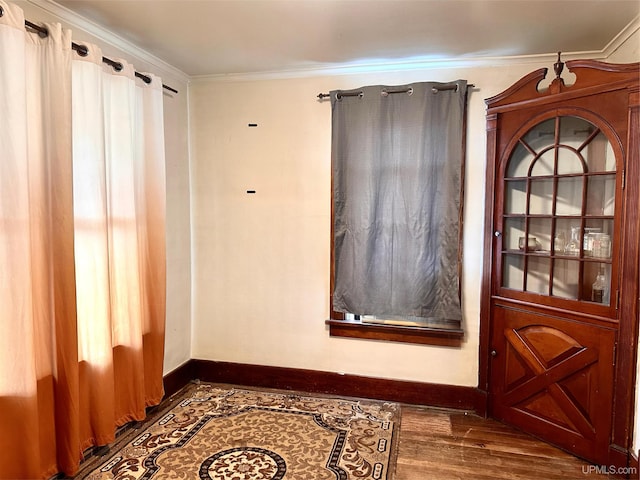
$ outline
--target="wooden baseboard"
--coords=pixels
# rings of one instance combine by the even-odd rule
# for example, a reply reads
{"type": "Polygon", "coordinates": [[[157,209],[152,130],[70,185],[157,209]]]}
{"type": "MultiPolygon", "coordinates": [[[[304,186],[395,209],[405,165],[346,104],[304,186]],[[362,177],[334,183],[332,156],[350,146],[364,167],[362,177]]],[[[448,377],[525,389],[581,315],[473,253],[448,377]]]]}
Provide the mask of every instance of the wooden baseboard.
{"type": "MultiPolygon", "coordinates": [[[[487,394],[479,388],[387,379],[312,370],[235,363],[196,359],[191,359],[164,377],[165,398],[171,396],[191,381],[198,379],[203,381],[229,384],[242,386],[267,388],[392,401],[408,404],[456,409],[470,411],[482,416],[487,414],[487,394]]],[[[640,469],[638,465],[638,457],[618,447],[612,447],[609,453],[610,464],[620,468],[625,467],[633,473],[627,478],[640,480],[640,469]]]]}
{"type": "Polygon", "coordinates": [[[477,388],[386,379],[302,369],[243,364],[192,359],[194,377],[204,381],[256,387],[269,388],[354,397],[393,401],[408,404],[448,408],[472,411],[484,416],[486,412],[486,395],[477,388]]]}
{"type": "Polygon", "coordinates": [[[194,361],[190,359],[175,369],[164,376],[163,381],[165,396],[166,399],[180,390],[192,380],[196,378],[194,361]]]}
{"type": "Polygon", "coordinates": [[[609,469],[609,477],[611,478],[629,480],[640,480],[640,472],[638,468],[638,459],[631,450],[617,445],[611,445],[609,449],[609,456],[607,465],[603,466],[609,469]]]}

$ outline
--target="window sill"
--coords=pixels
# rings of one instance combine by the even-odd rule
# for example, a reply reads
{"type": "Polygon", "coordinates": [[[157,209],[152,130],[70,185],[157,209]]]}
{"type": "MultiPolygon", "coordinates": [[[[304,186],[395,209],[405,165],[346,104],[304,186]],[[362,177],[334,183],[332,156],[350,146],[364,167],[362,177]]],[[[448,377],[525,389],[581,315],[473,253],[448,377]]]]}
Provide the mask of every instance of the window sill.
{"type": "Polygon", "coordinates": [[[419,344],[457,347],[461,346],[464,332],[460,329],[403,326],[397,325],[389,325],[365,323],[358,321],[340,320],[330,319],[325,321],[329,328],[329,336],[367,339],[419,344]]]}

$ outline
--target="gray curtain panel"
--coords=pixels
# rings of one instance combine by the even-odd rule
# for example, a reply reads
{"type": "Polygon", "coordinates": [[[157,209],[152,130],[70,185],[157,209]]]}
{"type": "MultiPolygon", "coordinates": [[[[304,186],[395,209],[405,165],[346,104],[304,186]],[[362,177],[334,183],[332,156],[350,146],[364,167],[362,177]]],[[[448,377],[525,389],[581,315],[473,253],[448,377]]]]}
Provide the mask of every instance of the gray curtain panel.
{"type": "Polygon", "coordinates": [[[466,94],[467,81],[457,80],[457,89],[434,91],[442,83],[426,82],[402,86],[369,86],[349,91],[332,91],[332,177],[334,220],[334,273],[333,310],[364,315],[391,316],[415,316],[438,320],[461,321],[458,266],[459,252],[459,222],[466,94]],[[409,89],[408,93],[387,93],[409,89]],[[357,92],[362,95],[345,96],[357,92]]]}

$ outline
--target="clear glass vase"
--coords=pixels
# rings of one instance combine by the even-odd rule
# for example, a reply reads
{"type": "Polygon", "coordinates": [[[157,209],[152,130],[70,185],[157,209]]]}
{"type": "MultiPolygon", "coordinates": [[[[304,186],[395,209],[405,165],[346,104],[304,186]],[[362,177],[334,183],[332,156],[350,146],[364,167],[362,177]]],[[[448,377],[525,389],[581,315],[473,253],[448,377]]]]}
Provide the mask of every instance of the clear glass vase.
{"type": "Polygon", "coordinates": [[[580,248],[581,244],[580,239],[580,227],[571,227],[571,237],[570,241],[566,244],[565,249],[565,255],[578,256],[580,252],[580,248]]]}

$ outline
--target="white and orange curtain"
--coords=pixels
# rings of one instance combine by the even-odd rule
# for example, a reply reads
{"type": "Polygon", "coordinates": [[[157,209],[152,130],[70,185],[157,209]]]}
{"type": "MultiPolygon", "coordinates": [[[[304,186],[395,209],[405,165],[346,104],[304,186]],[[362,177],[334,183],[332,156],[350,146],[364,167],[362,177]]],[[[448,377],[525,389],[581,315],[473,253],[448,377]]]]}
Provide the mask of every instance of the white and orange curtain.
{"type": "Polygon", "coordinates": [[[164,348],[165,291],[165,193],[162,88],[160,79],[151,75],[151,85],[136,79],[132,67],[123,61],[120,73],[103,64],[100,49],[89,44],[89,55],[83,58],[71,49],[71,33],[57,24],[46,24],[49,34],[45,39],[24,29],[24,12],[16,5],[0,0],[0,247],[0,479],[44,479],[61,472],[71,475],[77,471],[84,449],[113,441],[117,426],[145,417],[145,407],[159,403],[163,396],[162,371],[164,348]]]}

